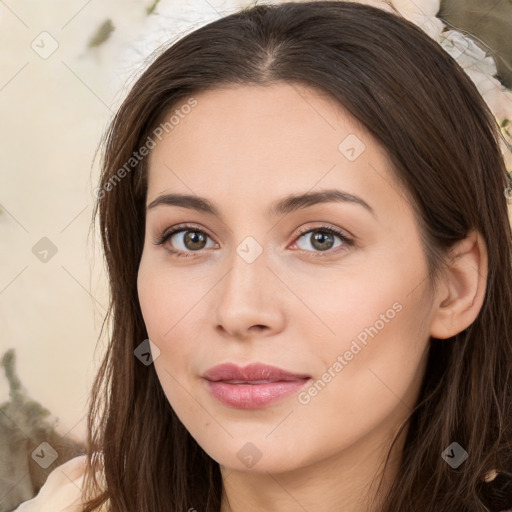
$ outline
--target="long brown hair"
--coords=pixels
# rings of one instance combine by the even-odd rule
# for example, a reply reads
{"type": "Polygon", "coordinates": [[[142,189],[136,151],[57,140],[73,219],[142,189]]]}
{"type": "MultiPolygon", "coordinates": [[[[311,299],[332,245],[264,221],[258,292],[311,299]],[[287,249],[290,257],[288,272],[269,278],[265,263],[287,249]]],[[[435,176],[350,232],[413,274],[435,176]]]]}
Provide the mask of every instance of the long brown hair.
{"type": "Polygon", "coordinates": [[[508,477],[512,477],[512,418],[511,403],[512,339],[512,238],[504,192],[507,182],[497,123],[468,76],[444,50],[418,27],[398,16],[373,7],[351,2],[321,1],[252,6],[201,27],[163,50],[133,86],[105,134],[101,177],[96,208],[110,282],[111,302],[104,327],[108,326],[108,347],[93,388],[88,421],[88,487],[98,494],[83,510],[89,512],[108,500],[112,512],[220,511],[222,484],[219,465],[202,450],[177,417],[164,395],[153,365],[143,365],[134,355],[135,348],[148,337],[139,306],[136,281],[144,241],[147,158],[131,160],[169,113],[199,92],[225,85],[300,83],[328,94],[368,129],[389,155],[398,181],[414,205],[433,279],[448,248],[474,228],[482,234],[488,249],[488,274],[485,301],[475,322],[462,332],[447,340],[430,339],[428,363],[417,405],[411,413],[399,474],[389,492],[383,512],[466,512],[496,510],[506,507],[500,500],[508,477]],[[453,470],[440,455],[454,440],[468,452],[467,461],[453,470]],[[101,460],[92,456],[101,452],[107,489],[94,488],[92,477],[101,460]],[[501,474],[491,483],[483,482],[483,475],[496,468],[501,474]]]}

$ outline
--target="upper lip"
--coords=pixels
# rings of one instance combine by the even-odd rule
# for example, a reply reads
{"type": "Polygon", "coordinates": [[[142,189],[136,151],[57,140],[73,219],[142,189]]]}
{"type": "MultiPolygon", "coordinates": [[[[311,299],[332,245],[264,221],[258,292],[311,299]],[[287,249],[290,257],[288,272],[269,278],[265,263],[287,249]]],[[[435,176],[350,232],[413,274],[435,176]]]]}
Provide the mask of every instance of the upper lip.
{"type": "Polygon", "coordinates": [[[310,378],[310,375],[290,372],[278,367],[259,363],[253,363],[244,367],[240,367],[232,363],[225,363],[213,367],[208,370],[201,376],[210,381],[229,381],[233,380],[245,382],[269,381],[273,382],[278,381],[289,381],[310,378]]]}

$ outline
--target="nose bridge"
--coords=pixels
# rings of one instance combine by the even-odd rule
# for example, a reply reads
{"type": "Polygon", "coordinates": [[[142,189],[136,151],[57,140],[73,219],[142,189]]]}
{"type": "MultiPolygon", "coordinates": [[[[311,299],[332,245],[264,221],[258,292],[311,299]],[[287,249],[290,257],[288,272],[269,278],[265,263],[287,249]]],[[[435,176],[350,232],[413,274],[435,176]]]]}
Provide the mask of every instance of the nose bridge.
{"type": "Polygon", "coordinates": [[[281,314],[276,296],[276,291],[272,281],[275,277],[268,267],[269,263],[268,252],[255,238],[247,235],[235,248],[229,260],[230,269],[224,278],[217,304],[217,322],[228,332],[241,334],[255,325],[268,327],[276,329],[282,320],[281,314]]]}
{"type": "Polygon", "coordinates": [[[263,285],[271,274],[267,267],[268,263],[267,251],[265,251],[262,245],[252,236],[247,236],[237,245],[231,256],[229,261],[230,269],[225,279],[223,294],[223,298],[228,300],[239,300],[245,302],[251,299],[256,299],[264,289],[263,285]]]}

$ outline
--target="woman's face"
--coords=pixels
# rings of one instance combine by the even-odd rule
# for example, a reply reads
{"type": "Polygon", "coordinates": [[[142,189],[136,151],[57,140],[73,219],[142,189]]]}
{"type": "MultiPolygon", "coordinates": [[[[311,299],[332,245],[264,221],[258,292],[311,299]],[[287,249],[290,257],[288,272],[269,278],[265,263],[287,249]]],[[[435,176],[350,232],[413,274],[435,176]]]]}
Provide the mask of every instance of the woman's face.
{"type": "Polygon", "coordinates": [[[247,86],[212,90],[195,96],[194,108],[175,109],[182,113],[149,154],[146,237],[138,278],[140,304],[154,352],[156,372],[170,404],[189,432],[212,458],[234,471],[281,472],[348,457],[361,462],[384,446],[415,403],[424,371],[434,297],[428,286],[426,261],[412,209],[392,176],[386,154],[363,128],[329,98],[302,86],[282,83],[271,86],[247,86]],[[285,377],[275,374],[218,375],[216,385],[204,376],[209,369],[228,362],[241,367],[255,363],[281,368],[292,375],[285,377]],[[157,244],[172,229],[180,230],[157,244]],[[177,201],[170,195],[191,196],[177,201]],[[200,204],[206,200],[212,211],[200,204]]]}

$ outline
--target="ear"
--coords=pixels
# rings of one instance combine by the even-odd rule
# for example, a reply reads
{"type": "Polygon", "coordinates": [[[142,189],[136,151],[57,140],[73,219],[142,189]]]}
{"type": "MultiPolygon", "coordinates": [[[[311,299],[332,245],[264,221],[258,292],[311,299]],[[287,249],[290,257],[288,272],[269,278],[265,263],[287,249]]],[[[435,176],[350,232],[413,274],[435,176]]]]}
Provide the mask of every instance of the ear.
{"type": "Polygon", "coordinates": [[[454,336],[472,324],[477,317],[483,304],[486,288],[488,267],[487,250],[484,240],[479,232],[472,230],[466,238],[456,243],[451,249],[448,256],[446,270],[438,282],[430,328],[430,333],[433,338],[444,339],[454,336]]]}

